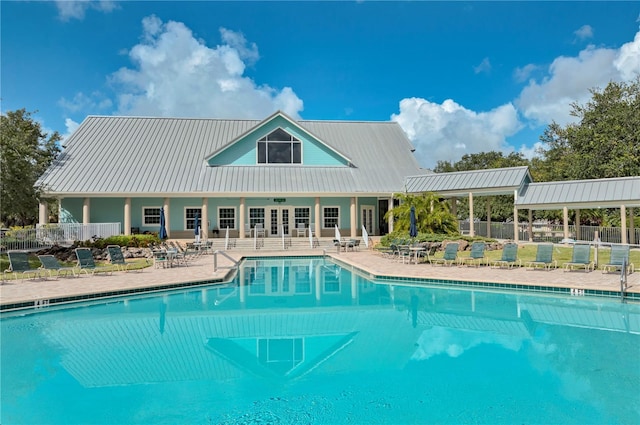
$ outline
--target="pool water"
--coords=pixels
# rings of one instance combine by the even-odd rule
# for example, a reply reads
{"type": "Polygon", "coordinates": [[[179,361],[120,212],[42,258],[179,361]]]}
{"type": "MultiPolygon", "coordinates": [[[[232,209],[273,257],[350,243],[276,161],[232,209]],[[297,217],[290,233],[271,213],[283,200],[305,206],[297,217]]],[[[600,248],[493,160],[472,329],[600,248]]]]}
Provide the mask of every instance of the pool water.
{"type": "Polygon", "coordinates": [[[163,293],[3,314],[1,321],[1,424],[404,424],[437,423],[640,424],[640,305],[605,299],[542,296],[526,294],[372,282],[327,260],[315,259],[274,259],[245,261],[233,282],[225,285],[199,287],[163,293]]]}

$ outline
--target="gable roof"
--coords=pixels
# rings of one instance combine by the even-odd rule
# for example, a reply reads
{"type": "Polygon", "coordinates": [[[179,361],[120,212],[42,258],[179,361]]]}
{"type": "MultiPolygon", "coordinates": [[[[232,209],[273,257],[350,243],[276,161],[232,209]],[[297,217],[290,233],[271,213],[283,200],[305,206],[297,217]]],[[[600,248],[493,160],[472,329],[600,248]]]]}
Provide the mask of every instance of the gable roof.
{"type": "Polygon", "coordinates": [[[398,124],[391,122],[300,121],[300,126],[336,151],[357,163],[357,167],[287,165],[247,166],[209,166],[205,160],[212,152],[216,152],[263,122],[258,120],[241,120],[88,116],[65,143],[66,147],[37,183],[48,196],[193,196],[238,195],[276,193],[301,196],[315,193],[388,194],[402,190],[405,175],[423,172],[413,154],[413,147],[398,124]]]}
{"type": "Polygon", "coordinates": [[[406,192],[410,193],[429,192],[434,192],[444,197],[457,197],[466,196],[470,193],[486,195],[497,195],[512,194],[524,184],[533,181],[527,166],[477,170],[442,173],[435,173],[417,176],[410,176],[406,178],[406,192]]]}
{"type": "Polygon", "coordinates": [[[525,186],[516,201],[516,207],[523,209],[560,209],[566,206],[570,208],[588,208],[607,207],[618,208],[622,205],[629,207],[640,207],[640,176],[628,177],[586,180],[562,181],[534,183],[525,186]]]}

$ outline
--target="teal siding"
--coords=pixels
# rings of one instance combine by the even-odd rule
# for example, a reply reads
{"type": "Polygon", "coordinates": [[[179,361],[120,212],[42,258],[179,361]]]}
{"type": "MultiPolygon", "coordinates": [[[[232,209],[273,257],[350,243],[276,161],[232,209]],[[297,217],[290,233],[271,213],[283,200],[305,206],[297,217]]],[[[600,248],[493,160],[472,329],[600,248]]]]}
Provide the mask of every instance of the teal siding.
{"type": "Polygon", "coordinates": [[[163,207],[164,198],[131,198],[131,226],[139,228],[141,232],[147,231],[152,232],[158,232],[160,228],[158,224],[144,226],[143,221],[143,208],[159,208],[163,207]]]}
{"type": "Polygon", "coordinates": [[[64,198],[61,202],[61,213],[59,218],[59,222],[64,223],[82,223],[83,198],[64,198]]]}
{"type": "Polygon", "coordinates": [[[93,223],[120,223],[121,232],[124,222],[124,198],[92,198],[90,202],[90,221],[93,223]]]}
{"type": "Polygon", "coordinates": [[[218,165],[234,165],[238,166],[247,165],[256,165],[257,157],[257,148],[256,144],[257,140],[279,127],[291,134],[302,141],[303,165],[328,166],[347,166],[347,162],[341,157],[322,143],[297,126],[293,125],[288,121],[282,117],[278,116],[258,129],[250,132],[231,146],[209,160],[209,164],[213,166],[218,165]]]}

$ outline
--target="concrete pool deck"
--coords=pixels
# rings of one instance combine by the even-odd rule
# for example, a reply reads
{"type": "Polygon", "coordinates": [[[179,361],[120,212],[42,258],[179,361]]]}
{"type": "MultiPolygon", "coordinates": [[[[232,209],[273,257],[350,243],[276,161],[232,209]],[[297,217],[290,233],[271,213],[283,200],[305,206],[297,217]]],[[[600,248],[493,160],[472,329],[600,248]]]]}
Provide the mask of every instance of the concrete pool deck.
{"type": "MultiPolygon", "coordinates": [[[[61,277],[57,279],[15,280],[4,281],[0,286],[0,304],[5,309],[20,304],[29,304],[33,306],[43,301],[60,299],[81,297],[94,298],[96,294],[114,295],[176,287],[188,282],[207,283],[222,282],[233,276],[233,262],[221,255],[217,255],[218,271],[214,271],[214,255],[203,255],[196,258],[186,266],[163,268],[148,267],[142,271],[115,272],[111,274],[87,275],[83,274],[79,277],[61,277]]],[[[326,255],[373,276],[408,278],[441,279],[506,284],[511,284],[591,290],[620,292],[620,275],[616,273],[605,274],[598,270],[590,272],[578,271],[566,272],[560,269],[548,271],[540,270],[527,270],[523,267],[508,269],[496,269],[485,266],[477,267],[437,266],[424,263],[416,264],[405,264],[383,257],[380,253],[369,250],[337,253],[331,249],[326,255]]],[[[310,256],[322,255],[322,251],[317,250],[267,251],[226,251],[227,255],[237,261],[247,257],[310,256]]],[[[640,271],[628,276],[628,293],[640,294],[640,271]]]]}

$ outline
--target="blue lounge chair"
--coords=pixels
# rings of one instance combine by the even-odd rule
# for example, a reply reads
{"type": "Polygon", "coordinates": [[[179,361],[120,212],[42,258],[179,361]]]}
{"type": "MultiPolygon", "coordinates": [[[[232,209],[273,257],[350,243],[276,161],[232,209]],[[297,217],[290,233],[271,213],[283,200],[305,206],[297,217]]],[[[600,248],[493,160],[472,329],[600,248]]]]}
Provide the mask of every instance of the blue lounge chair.
{"type": "Polygon", "coordinates": [[[444,254],[442,258],[430,258],[430,264],[436,264],[448,265],[450,266],[457,262],[457,258],[459,243],[455,242],[449,242],[445,247],[444,254]]]}
{"type": "Polygon", "coordinates": [[[553,260],[553,251],[554,247],[553,244],[538,244],[536,254],[536,259],[525,263],[525,267],[532,270],[539,266],[544,269],[549,270],[553,267],[557,267],[557,260],[553,260]]]}
{"type": "Polygon", "coordinates": [[[56,258],[52,255],[39,255],[38,257],[42,265],[42,268],[44,272],[49,274],[49,277],[54,277],[54,272],[56,278],[61,275],[68,276],[70,273],[73,277],[77,276],[75,267],[70,267],[62,266],[56,258]]]}
{"type": "Polygon", "coordinates": [[[97,266],[95,263],[92,252],[90,248],[76,248],[75,250],[78,262],[78,267],[80,272],[84,272],[88,275],[90,271],[91,274],[100,273],[112,273],[112,268],[104,266],[97,266]]]}
{"type": "Polygon", "coordinates": [[[494,260],[492,267],[495,268],[505,268],[511,269],[515,265],[522,266],[522,261],[517,257],[518,249],[518,243],[511,242],[507,243],[503,246],[502,256],[500,260],[494,260]]]}
{"type": "Polygon", "coordinates": [[[570,271],[576,269],[583,269],[587,272],[593,270],[595,264],[590,260],[591,254],[591,249],[590,245],[586,244],[575,244],[573,247],[572,260],[564,264],[564,271],[570,271]]]}
{"type": "Polygon", "coordinates": [[[611,249],[610,258],[608,263],[602,265],[603,273],[612,272],[617,272],[622,270],[623,263],[627,265],[627,273],[633,273],[634,269],[634,264],[629,262],[630,245],[612,245],[611,249]]]}
{"type": "Polygon", "coordinates": [[[121,247],[117,245],[108,245],[107,248],[108,253],[111,264],[115,266],[117,270],[122,271],[129,271],[132,264],[126,262],[122,253],[121,247]]]}
{"type": "Polygon", "coordinates": [[[22,279],[31,277],[32,279],[41,278],[45,278],[42,269],[33,269],[29,264],[28,257],[28,253],[24,251],[8,251],[8,256],[10,264],[9,268],[3,272],[3,280],[6,274],[12,273],[16,279],[21,275],[22,279]]]}
{"type": "Polygon", "coordinates": [[[485,255],[485,249],[486,245],[485,242],[473,242],[471,249],[468,256],[464,257],[459,257],[458,260],[459,265],[474,265],[479,266],[483,263],[487,263],[487,258],[485,255]]]}

